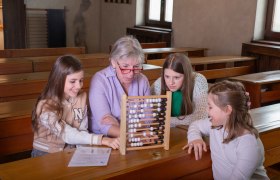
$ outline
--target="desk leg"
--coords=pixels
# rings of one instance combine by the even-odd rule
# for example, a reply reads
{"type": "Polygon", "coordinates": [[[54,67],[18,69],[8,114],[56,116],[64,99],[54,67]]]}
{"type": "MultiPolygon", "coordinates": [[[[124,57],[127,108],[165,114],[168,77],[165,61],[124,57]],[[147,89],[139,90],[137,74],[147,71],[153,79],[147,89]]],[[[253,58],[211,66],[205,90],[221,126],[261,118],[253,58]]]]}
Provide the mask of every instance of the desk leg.
{"type": "Polygon", "coordinates": [[[246,91],[248,91],[250,95],[251,104],[251,108],[256,108],[261,106],[261,86],[260,84],[245,82],[243,82],[244,85],[246,89],[246,91]]]}

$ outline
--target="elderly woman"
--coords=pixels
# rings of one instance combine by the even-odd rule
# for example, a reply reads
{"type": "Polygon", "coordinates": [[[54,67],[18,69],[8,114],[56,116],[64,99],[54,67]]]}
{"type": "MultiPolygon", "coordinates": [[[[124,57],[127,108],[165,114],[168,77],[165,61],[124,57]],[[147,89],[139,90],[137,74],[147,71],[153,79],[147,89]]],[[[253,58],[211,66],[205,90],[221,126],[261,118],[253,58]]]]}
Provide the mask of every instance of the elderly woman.
{"type": "Polygon", "coordinates": [[[91,111],[90,122],[90,131],[100,134],[104,134],[111,137],[119,137],[120,133],[120,125],[121,103],[121,98],[123,94],[130,96],[141,96],[150,95],[150,88],[148,80],[145,75],[141,74],[141,70],[143,69],[142,65],[144,61],[144,54],[140,44],[137,39],[129,36],[125,36],[116,41],[112,48],[110,55],[110,66],[96,73],[92,78],[89,93],[89,102],[91,111]]]}

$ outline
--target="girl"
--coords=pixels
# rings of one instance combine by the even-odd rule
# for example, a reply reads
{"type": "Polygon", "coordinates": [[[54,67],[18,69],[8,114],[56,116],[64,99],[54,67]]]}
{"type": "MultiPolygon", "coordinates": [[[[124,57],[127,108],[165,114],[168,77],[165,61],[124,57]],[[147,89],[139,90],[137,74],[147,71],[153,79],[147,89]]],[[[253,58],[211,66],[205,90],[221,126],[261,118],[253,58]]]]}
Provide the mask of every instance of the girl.
{"type": "Polygon", "coordinates": [[[189,154],[193,149],[196,160],[201,159],[203,150],[206,151],[206,145],[202,138],[202,134],[210,137],[210,144],[212,163],[212,167],[214,179],[268,179],[266,172],[263,166],[264,158],[264,151],[262,143],[259,137],[257,129],[255,129],[250,115],[248,111],[249,109],[248,103],[250,97],[246,94],[244,86],[238,82],[223,81],[213,85],[209,90],[208,99],[208,112],[210,119],[205,119],[197,121],[191,124],[188,131],[188,144],[182,148],[187,149],[189,154]]]}
{"type": "Polygon", "coordinates": [[[47,85],[39,97],[32,112],[32,119],[34,134],[32,157],[40,156],[48,153],[52,153],[62,151],[66,148],[68,148],[75,144],[87,144],[106,145],[116,150],[119,146],[119,140],[88,133],[87,128],[88,124],[87,113],[87,96],[85,92],[80,92],[83,85],[84,73],[82,66],[79,60],[71,56],[62,56],[57,59],[50,73],[47,85]]]}
{"type": "Polygon", "coordinates": [[[172,107],[171,114],[173,118],[171,118],[171,127],[178,125],[189,125],[192,121],[203,118],[207,118],[207,94],[208,86],[206,78],[202,75],[198,73],[193,72],[191,64],[187,56],[183,54],[179,53],[170,54],[166,59],[163,65],[163,69],[162,73],[161,78],[157,79],[151,87],[151,94],[155,94],[157,95],[162,94],[166,94],[166,91],[172,91],[172,107]]]}

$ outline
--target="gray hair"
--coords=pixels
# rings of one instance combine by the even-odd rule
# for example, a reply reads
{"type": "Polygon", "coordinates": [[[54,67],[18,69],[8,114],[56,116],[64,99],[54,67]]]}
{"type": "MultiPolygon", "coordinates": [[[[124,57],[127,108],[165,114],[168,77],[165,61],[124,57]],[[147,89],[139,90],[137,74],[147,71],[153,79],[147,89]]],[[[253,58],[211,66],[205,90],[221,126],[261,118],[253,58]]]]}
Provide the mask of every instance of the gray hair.
{"type": "Polygon", "coordinates": [[[119,60],[123,58],[131,57],[137,59],[139,63],[143,64],[145,58],[143,50],[138,40],[132,36],[124,36],[116,41],[113,46],[110,55],[110,61],[115,60],[119,60]]]}

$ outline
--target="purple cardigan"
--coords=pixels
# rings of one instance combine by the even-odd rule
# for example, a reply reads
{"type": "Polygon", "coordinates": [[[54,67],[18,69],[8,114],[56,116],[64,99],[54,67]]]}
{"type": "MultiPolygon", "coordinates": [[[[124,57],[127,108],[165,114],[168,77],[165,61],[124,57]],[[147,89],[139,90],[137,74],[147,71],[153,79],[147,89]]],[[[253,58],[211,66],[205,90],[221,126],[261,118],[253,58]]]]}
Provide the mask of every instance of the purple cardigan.
{"type": "MultiPolygon", "coordinates": [[[[91,112],[89,120],[89,130],[97,134],[103,134],[107,135],[109,129],[112,125],[104,125],[100,123],[104,115],[110,114],[116,118],[120,121],[121,105],[121,100],[122,96],[125,92],[122,87],[112,66],[110,66],[96,73],[93,77],[91,81],[89,92],[89,100],[90,108],[91,112]]],[[[150,86],[148,80],[146,76],[142,74],[136,74],[131,84],[128,91],[128,96],[139,96],[150,95],[150,86]]]]}

